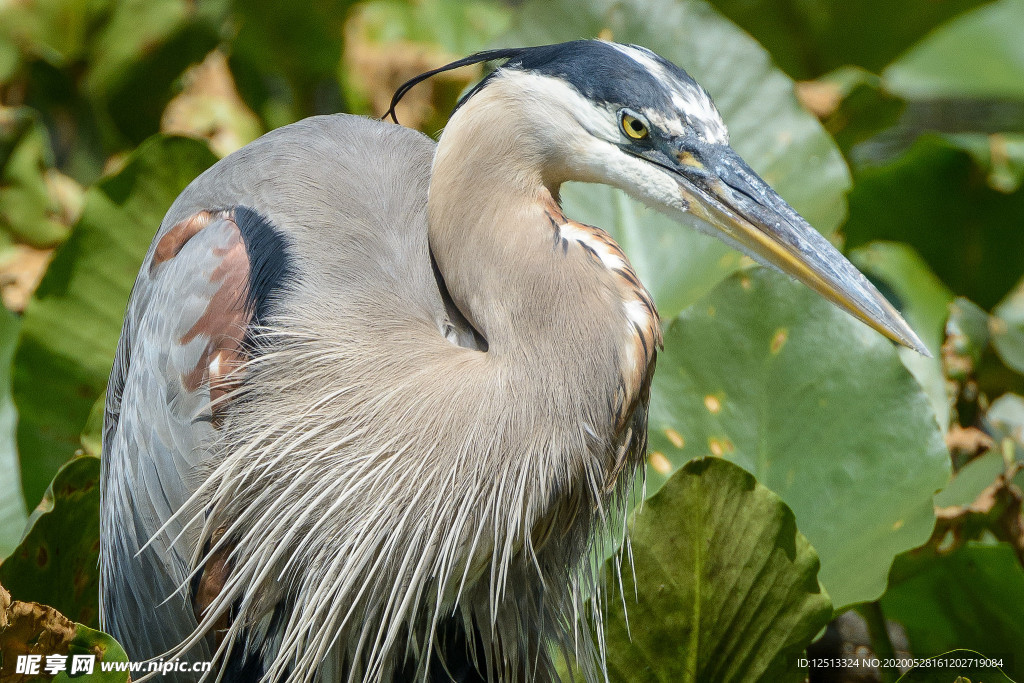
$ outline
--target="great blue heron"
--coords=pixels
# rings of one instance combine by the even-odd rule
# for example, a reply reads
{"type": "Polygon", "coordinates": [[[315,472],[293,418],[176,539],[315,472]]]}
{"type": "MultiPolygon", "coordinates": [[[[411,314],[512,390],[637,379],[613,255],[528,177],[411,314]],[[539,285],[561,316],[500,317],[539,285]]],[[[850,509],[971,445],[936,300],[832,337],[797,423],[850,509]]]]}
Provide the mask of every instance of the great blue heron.
{"type": "Polygon", "coordinates": [[[568,180],[610,184],[670,214],[693,213],[708,231],[755,258],[791,274],[895,341],[923,351],[920,340],[878,292],[730,149],[725,125],[707,93],[679,67],[641,47],[594,41],[482,52],[444,67],[505,60],[462,99],[438,142],[400,126],[348,115],[314,117],[274,131],[209,168],[176,199],[154,239],[132,293],[108,390],[103,443],[101,621],[135,660],[179,653],[195,660],[214,658],[226,681],[552,679],[551,642],[576,652],[587,676],[600,675],[600,656],[580,618],[594,587],[594,541],[622,501],[645,454],[648,394],[662,332],[652,299],[609,234],[571,220],[559,209],[559,187],[568,180]]]}

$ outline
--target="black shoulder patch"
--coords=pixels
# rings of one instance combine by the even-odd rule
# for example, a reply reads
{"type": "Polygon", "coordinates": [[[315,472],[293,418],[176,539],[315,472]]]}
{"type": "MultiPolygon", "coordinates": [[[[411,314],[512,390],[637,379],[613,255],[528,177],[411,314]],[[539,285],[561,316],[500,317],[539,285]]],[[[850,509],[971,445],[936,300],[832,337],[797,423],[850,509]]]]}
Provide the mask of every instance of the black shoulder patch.
{"type": "Polygon", "coordinates": [[[270,307],[280,292],[295,276],[293,260],[285,237],[267,218],[251,208],[239,205],[233,211],[235,222],[241,233],[247,252],[250,270],[249,276],[248,303],[254,313],[249,327],[264,324],[270,312],[270,307]]]}

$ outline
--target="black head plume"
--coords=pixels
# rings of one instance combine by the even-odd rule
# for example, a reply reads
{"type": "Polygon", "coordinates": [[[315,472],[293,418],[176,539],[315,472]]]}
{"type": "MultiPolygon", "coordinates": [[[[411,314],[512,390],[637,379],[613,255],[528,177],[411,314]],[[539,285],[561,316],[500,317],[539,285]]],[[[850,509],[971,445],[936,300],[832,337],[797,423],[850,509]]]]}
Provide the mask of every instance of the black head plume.
{"type": "Polygon", "coordinates": [[[390,116],[395,123],[399,123],[396,116],[395,108],[401,99],[414,87],[423,81],[437,74],[470,65],[497,60],[514,58],[520,56],[530,48],[503,48],[483,51],[473,54],[445,65],[418,75],[402,84],[395,92],[388,109],[381,117],[382,121],[390,116]]]}

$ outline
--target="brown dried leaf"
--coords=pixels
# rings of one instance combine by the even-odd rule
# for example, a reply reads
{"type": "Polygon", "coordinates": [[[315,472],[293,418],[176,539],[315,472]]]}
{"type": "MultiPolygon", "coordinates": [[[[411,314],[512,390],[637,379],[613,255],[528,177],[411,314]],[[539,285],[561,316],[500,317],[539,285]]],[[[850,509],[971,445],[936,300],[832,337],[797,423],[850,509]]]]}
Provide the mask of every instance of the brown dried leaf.
{"type": "Polygon", "coordinates": [[[6,309],[21,313],[40,282],[48,266],[53,249],[37,249],[24,245],[15,245],[13,255],[0,264],[0,296],[6,309]]]}
{"type": "Polygon", "coordinates": [[[1013,479],[1024,467],[1024,463],[1016,462],[1007,466],[1006,470],[998,476],[994,482],[984,489],[971,504],[964,506],[952,506],[936,509],[936,527],[927,545],[939,554],[946,554],[962,546],[965,541],[977,538],[986,530],[991,531],[996,538],[1009,544],[1014,548],[1019,562],[1024,566],[1024,496],[1020,488],[1013,483],[1013,479]]]}
{"type": "Polygon", "coordinates": [[[0,585],[0,649],[2,653],[3,669],[1,678],[7,683],[22,683],[38,679],[35,675],[14,674],[17,655],[38,655],[67,654],[69,644],[75,637],[76,625],[53,608],[32,602],[12,601],[10,594],[0,585]]]}
{"type": "Polygon", "coordinates": [[[257,115],[247,106],[238,93],[226,57],[222,52],[216,50],[208,54],[203,62],[190,68],[184,75],[184,90],[167,104],[161,120],[162,132],[207,140],[212,150],[219,156],[223,157],[257,138],[263,131],[257,115]]]}
{"type": "Polygon", "coordinates": [[[986,452],[993,446],[993,440],[988,434],[975,427],[963,427],[954,423],[950,428],[945,437],[947,446],[955,462],[966,463],[986,452]]]}
{"type": "MultiPolygon", "coordinates": [[[[388,109],[395,90],[406,81],[424,72],[438,67],[458,58],[433,45],[404,40],[389,41],[385,43],[374,41],[357,13],[346,23],[344,60],[350,88],[366,99],[370,110],[376,116],[382,116],[388,109]]],[[[439,74],[420,84],[406,95],[396,108],[397,118],[402,124],[412,128],[423,129],[424,124],[438,117],[440,93],[458,93],[480,75],[482,66],[474,65],[439,74]]]]}
{"type": "Polygon", "coordinates": [[[798,100],[807,110],[820,120],[825,120],[836,112],[843,99],[842,89],[839,84],[826,81],[800,81],[795,83],[795,92],[798,100]]]}
{"type": "Polygon", "coordinates": [[[69,228],[75,224],[80,216],[84,204],[85,190],[78,182],[54,168],[45,170],[44,178],[49,194],[56,204],[57,212],[51,217],[69,228]]]}

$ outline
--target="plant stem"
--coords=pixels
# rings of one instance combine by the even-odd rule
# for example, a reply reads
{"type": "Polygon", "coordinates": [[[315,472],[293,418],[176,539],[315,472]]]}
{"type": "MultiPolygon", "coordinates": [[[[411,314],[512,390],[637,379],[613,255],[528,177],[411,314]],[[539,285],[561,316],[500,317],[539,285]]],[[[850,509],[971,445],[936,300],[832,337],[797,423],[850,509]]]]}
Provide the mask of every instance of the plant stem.
{"type": "Polygon", "coordinates": [[[897,669],[883,666],[886,659],[894,659],[895,651],[889,636],[884,615],[880,603],[876,601],[860,604],[857,610],[865,620],[868,629],[871,645],[876,657],[880,660],[879,672],[881,683],[895,683],[900,675],[897,669]]]}

